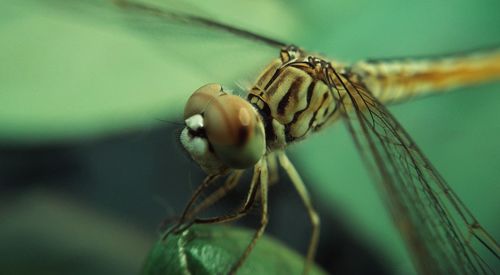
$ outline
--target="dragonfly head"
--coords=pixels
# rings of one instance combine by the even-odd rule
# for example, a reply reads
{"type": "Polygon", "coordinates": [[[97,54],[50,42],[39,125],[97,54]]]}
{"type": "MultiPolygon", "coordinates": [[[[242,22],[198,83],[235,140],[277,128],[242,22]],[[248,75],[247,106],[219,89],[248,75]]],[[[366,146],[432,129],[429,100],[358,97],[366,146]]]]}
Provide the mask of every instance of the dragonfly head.
{"type": "Polygon", "coordinates": [[[201,167],[207,174],[219,174],[229,169],[244,169],[252,166],[263,156],[266,150],[265,133],[262,120],[257,112],[251,104],[240,97],[226,93],[220,84],[207,84],[194,92],[188,100],[184,110],[185,127],[181,133],[180,140],[182,145],[190,155],[201,167]]]}

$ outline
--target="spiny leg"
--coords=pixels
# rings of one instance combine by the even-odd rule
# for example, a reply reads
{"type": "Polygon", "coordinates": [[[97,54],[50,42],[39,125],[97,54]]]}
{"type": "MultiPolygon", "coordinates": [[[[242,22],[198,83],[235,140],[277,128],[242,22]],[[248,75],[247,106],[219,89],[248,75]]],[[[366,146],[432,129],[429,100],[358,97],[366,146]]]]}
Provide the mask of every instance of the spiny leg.
{"type": "Polygon", "coordinates": [[[221,223],[233,221],[238,219],[242,217],[248,213],[253,205],[257,194],[258,188],[261,183],[260,178],[261,172],[261,168],[256,163],[254,170],[251,183],[244,202],[235,212],[231,214],[213,217],[207,218],[194,218],[193,223],[207,224],[208,223],[221,223]]]}
{"type": "Polygon", "coordinates": [[[267,160],[269,175],[269,186],[271,186],[279,181],[279,172],[277,163],[276,154],[275,153],[271,153],[267,156],[267,160]]]}
{"type": "Polygon", "coordinates": [[[306,208],[312,225],[312,232],[308,250],[307,255],[307,261],[303,273],[307,274],[314,260],[315,255],[318,243],[320,231],[320,220],[318,215],[313,206],[308,192],[305,185],[297,171],[284,152],[278,152],[278,156],[280,164],[286,172],[300,196],[302,201],[306,208]]]}
{"type": "Polygon", "coordinates": [[[206,198],[189,213],[188,218],[192,218],[193,217],[204,209],[205,209],[212,205],[218,201],[234,188],[239,182],[244,171],[242,170],[234,170],[228,177],[222,186],[212,193],[206,198]]]}
{"type": "Polygon", "coordinates": [[[235,274],[248,257],[249,254],[253,249],[259,239],[263,234],[267,225],[268,221],[268,201],[267,203],[268,195],[268,172],[266,160],[267,159],[263,158],[257,164],[253,170],[260,170],[260,195],[261,201],[261,219],[259,227],[255,233],[251,241],[245,250],[243,254],[230,270],[229,274],[235,274]]]}
{"type": "Polygon", "coordinates": [[[253,249],[256,243],[263,233],[266,227],[268,219],[267,214],[267,201],[268,179],[269,175],[268,174],[267,164],[265,158],[264,158],[255,165],[252,180],[245,201],[239,209],[234,214],[209,218],[197,218],[183,228],[179,228],[178,231],[181,231],[195,223],[220,223],[232,221],[240,218],[247,214],[253,205],[260,186],[261,210],[261,220],[260,225],[249,244],[239,259],[232,267],[229,273],[234,275],[236,272],[246,260],[249,254],[253,249]]]}
{"type": "Polygon", "coordinates": [[[162,238],[162,240],[165,240],[171,232],[178,232],[183,223],[185,222],[187,218],[190,211],[190,209],[198,198],[203,192],[203,191],[211,185],[220,175],[210,175],[206,177],[201,185],[199,185],[191,197],[176,225],[167,231],[162,238]]]}
{"type": "MultiPolygon", "coordinates": [[[[279,179],[279,173],[276,153],[272,152],[266,156],[266,157],[268,172],[269,176],[268,177],[268,188],[277,183],[278,183],[279,179]]],[[[259,192],[257,195],[257,200],[259,200],[261,195],[259,192]]]]}

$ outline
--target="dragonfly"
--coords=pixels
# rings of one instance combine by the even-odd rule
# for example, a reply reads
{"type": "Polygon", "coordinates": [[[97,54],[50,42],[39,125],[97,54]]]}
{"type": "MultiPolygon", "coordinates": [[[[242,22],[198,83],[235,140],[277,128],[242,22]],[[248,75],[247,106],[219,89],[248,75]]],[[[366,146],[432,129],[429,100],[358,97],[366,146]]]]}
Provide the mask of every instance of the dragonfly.
{"type": "Polygon", "coordinates": [[[324,57],[287,43],[208,18],[139,2],[117,0],[112,3],[123,11],[140,13],[167,21],[228,33],[250,41],[276,49],[276,59],[272,60],[249,89],[246,98],[236,96],[219,84],[208,84],[195,91],[188,100],[184,111],[185,125],[180,138],[183,147],[208,175],[194,193],[177,224],[165,234],[182,232],[194,223],[216,223],[233,221],[244,216],[256,201],[260,201],[261,223],[250,243],[237,262],[227,272],[236,274],[265,230],[267,223],[267,195],[277,164],[283,168],[299,194],[307,210],[312,226],[312,233],[303,273],[308,273],[319,240],[320,222],[305,184],[285,152],[287,147],[339,121],[344,123],[368,169],[377,183],[394,221],[412,254],[417,270],[424,274],[486,274],[495,272],[481,257],[477,251],[477,246],[483,246],[498,259],[500,250],[497,242],[482,226],[446,182],[387,108],[386,104],[405,101],[434,92],[500,79],[500,51],[496,49],[483,50],[425,59],[370,60],[347,64],[324,57]],[[197,218],[197,213],[223,196],[240,181],[242,169],[252,169],[253,175],[244,204],[235,213],[211,218],[197,218]],[[226,179],[219,189],[196,207],[196,202],[205,189],[218,182],[225,175],[226,179]]]}

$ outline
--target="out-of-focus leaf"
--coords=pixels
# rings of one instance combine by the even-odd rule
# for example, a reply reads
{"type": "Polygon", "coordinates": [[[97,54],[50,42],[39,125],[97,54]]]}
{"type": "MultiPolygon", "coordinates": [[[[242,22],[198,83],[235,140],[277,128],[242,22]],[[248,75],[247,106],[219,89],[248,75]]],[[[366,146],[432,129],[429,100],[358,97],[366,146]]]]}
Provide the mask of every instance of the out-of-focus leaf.
{"type": "MultiPolygon", "coordinates": [[[[170,235],[164,242],[158,241],[152,249],[143,269],[143,275],[178,274],[226,274],[232,266],[238,259],[248,244],[254,232],[250,230],[226,226],[209,225],[194,226],[180,234],[170,235]]],[[[238,275],[253,274],[269,274],[278,275],[301,274],[306,260],[296,252],[291,250],[272,238],[264,236],[257,244],[248,258],[238,271],[238,275]]],[[[309,275],[326,274],[319,267],[314,266],[309,275]]]]}

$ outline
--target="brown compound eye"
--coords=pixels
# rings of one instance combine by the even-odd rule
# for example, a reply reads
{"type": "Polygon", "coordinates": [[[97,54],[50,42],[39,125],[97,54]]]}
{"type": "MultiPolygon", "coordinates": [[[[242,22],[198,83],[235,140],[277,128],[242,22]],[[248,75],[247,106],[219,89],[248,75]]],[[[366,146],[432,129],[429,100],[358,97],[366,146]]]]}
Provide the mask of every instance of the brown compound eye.
{"type": "Polygon", "coordinates": [[[208,105],[204,113],[204,123],[207,136],[218,157],[229,167],[241,169],[246,168],[256,163],[262,157],[265,152],[265,137],[263,124],[254,108],[245,100],[237,96],[226,94],[219,96],[208,105]]]}
{"type": "Polygon", "coordinates": [[[184,116],[188,128],[192,130],[203,129],[206,134],[206,138],[218,159],[228,167],[239,169],[247,168],[254,164],[264,155],[266,148],[264,127],[260,117],[250,103],[237,96],[225,93],[220,84],[207,84],[194,92],[188,100],[185,107],[184,116]]]}
{"type": "Polygon", "coordinates": [[[196,114],[200,114],[204,113],[208,105],[213,101],[219,96],[224,94],[221,84],[207,84],[198,89],[191,95],[186,104],[184,110],[184,120],[196,114]]]}
{"type": "Polygon", "coordinates": [[[208,105],[204,115],[205,126],[207,134],[212,144],[223,145],[240,146],[244,145],[253,134],[256,122],[255,112],[248,102],[237,96],[231,95],[224,95],[219,97],[208,105]]]}

